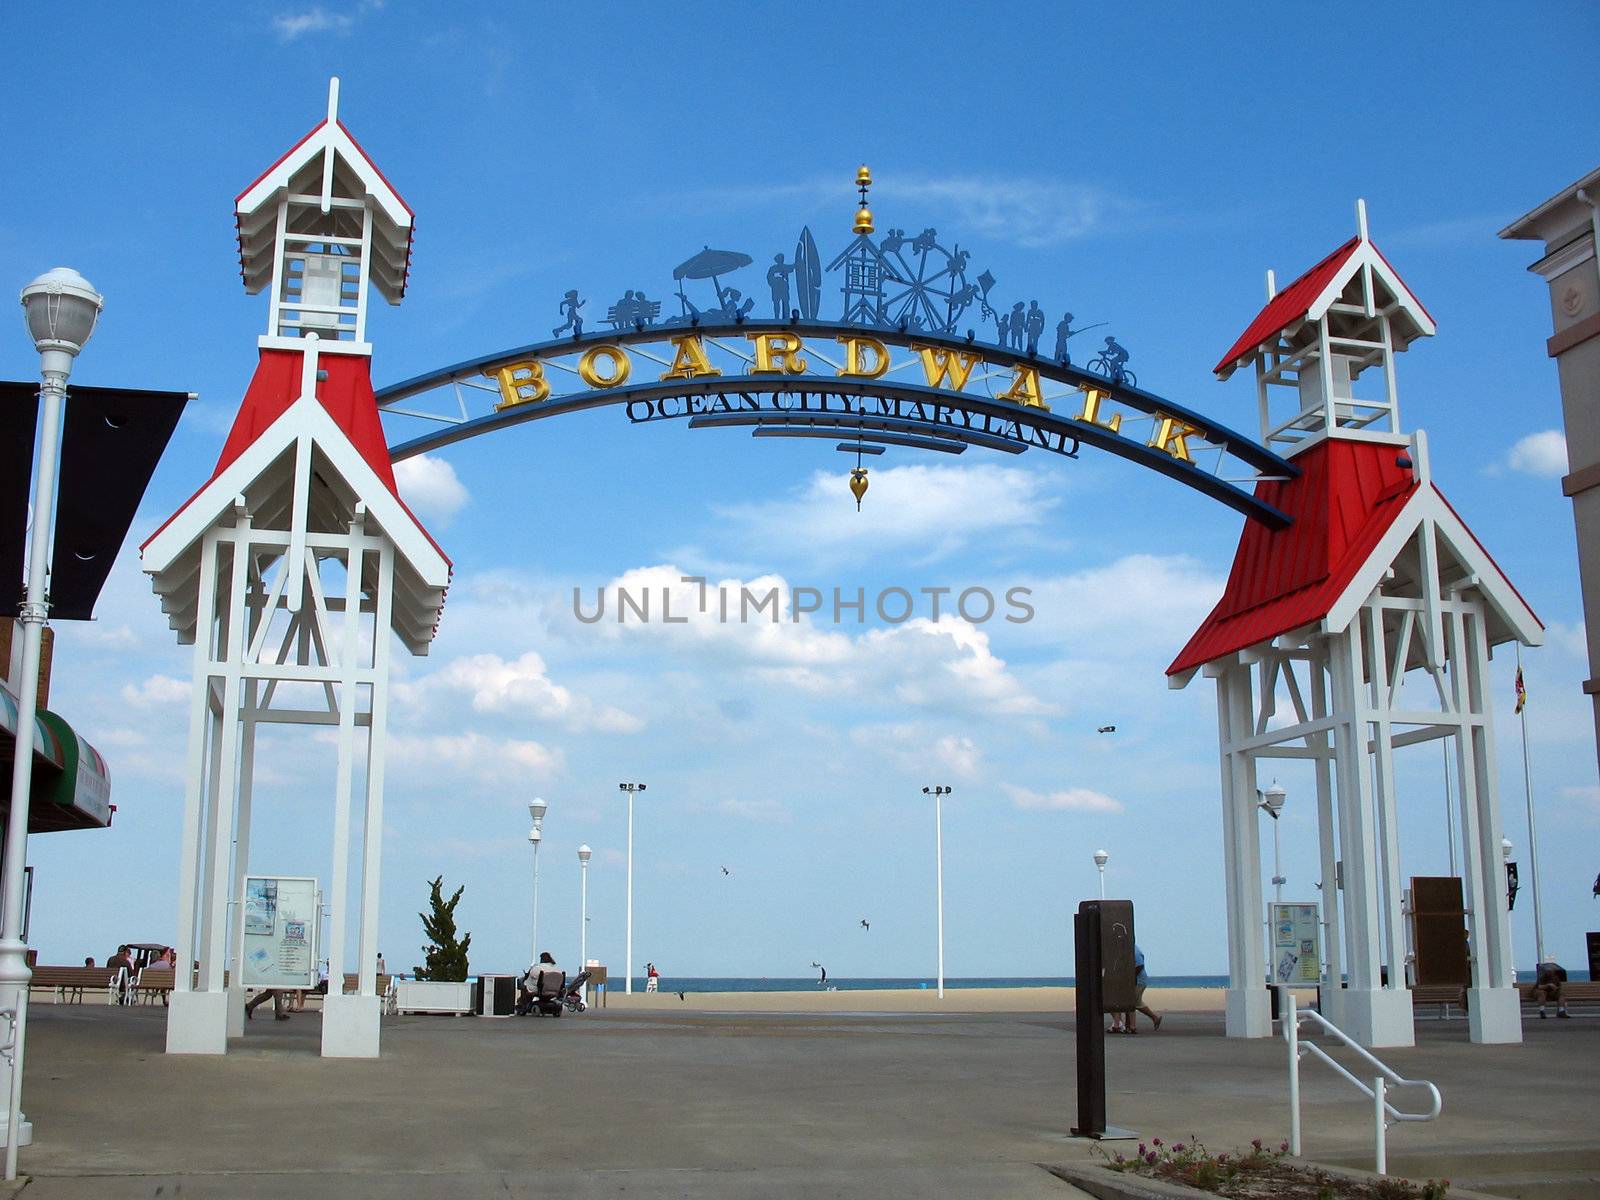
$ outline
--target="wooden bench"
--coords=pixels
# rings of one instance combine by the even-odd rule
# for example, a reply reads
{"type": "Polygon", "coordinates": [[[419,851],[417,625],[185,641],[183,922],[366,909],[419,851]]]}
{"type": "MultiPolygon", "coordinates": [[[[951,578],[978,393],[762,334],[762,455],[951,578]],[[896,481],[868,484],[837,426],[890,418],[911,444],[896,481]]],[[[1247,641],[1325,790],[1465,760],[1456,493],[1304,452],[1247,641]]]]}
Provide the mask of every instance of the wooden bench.
{"type": "Polygon", "coordinates": [[[158,996],[164,1006],[168,1003],[168,997],[175,987],[175,969],[156,969],[145,967],[139,974],[133,985],[133,1003],[152,1003],[158,996]]]}
{"type": "Polygon", "coordinates": [[[86,991],[103,991],[108,993],[108,1003],[116,1002],[130,985],[128,974],[124,968],[41,966],[33,969],[30,988],[56,989],[58,1003],[81,1002],[86,991]]]}
{"type": "Polygon", "coordinates": [[[1438,1019],[1447,1019],[1451,1016],[1450,1009],[1452,1005],[1458,1006],[1464,1016],[1466,1009],[1466,989],[1463,985],[1451,984],[1435,984],[1433,985],[1414,985],[1411,989],[1414,1010],[1421,1005],[1438,1005],[1438,1019]]]}
{"type": "MultiPolygon", "coordinates": [[[[1562,987],[1562,1003],[1570,1009],[1575,1004],[1600,1004],[1600,981],[1568,981],[1562,987]]],[[[1523,1005],[1536,1005],[1540,1002],[1535,999],[1533,993],[1536,985],[1531,983],[1518,983],[1517,988],[1523,1005]]]]}
{"type": "MultiPolygon", "coordinates": [[[[388,995],[393,977],[393,974],[378,974],[376,978],[375,986],[377,995],[381,997],[388,995]]],[[[354,973],[346,973],[343,978],[343,992],[348,995],[357,994],[359,985],[358,975],[354,973]]]]}

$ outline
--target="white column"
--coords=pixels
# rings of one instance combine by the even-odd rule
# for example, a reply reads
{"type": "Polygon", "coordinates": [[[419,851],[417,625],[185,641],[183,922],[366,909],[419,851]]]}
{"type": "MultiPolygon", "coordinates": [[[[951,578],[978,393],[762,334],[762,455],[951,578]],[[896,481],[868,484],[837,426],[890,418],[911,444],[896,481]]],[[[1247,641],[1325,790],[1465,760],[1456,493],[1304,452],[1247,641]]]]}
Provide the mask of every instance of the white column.
{"type": "Polygon", "coordinates": [[[378,550],[379,565],[377,593],[374,606],[373,645],[366,774],[366,806],[363,831],[363,856],[360,937],[359,995],[375,998],[380,910],[381,860],[384,802],[386,734],[394,568],[394,546],[385,537],[378,550]]]}
{"type": "Polygon", "coordinates": [[[1458,741],[1458,773],[1464,871],[1472,977],[1468,995],[1469,1038],[1474,1042],[1511,1043],[1522,1041],[1520,1002],[1516,989],[1507,985],[1509,970],[1509,918],[1499,887],[1502,876],[1501,837],[1488,689],[1487,650],[1480,607],[1470,617],[1457,611],[1448,615],[1451,678],[1456,706],[1464,727],[1458,741]]]}
{"type": "MultiPolygon", "coordinates": [[[[1320,866],[1322,884],[1320,900],[1326,965],[1321,992],[1321,1012],[1336,1025],[1341,1025],[1342,979],[1343,965],[1334,806],[1331,740],[1324,732],[1309,739],[1311,745],[1322,753],[1315,763],[1320,866]]],[[[1314,654],[1308,666],[1313,719],[1321,719],[1328,714],[1328,675],[1326,657],[1314,654]]]]}
{"type": "MultiPolygon", "coordinates": [[[[230,921],[230,949],[228,957],[228,1037],[244,1036],[246,991],[243,981],[243,938],[245,881],[248,873],[256,725],[256,710],[260,688],[256,680],[247,680],[245,686],[237,826],[235,841],[232,896],[234,905],[230,921]]],[[[270,613],[263,613],[262,620],[269,619],[270,613]]]]}
{"type": "Polygon", "coordinates": [[[1379,854],[1380,897],[1384,921],[1384,956],[1389,969],[1388,990],[1407,988],[1404,916],[1402,910],[1402,887],[1399,858],[1395,773],[1390,715],[1390,665],[1382,610],[1376,598],[1364,607],[1370,653],[1371,722],[1374,795],[1377,822],[1376,837],[1379,854]]]}
{"type": "Polygon", "coordinates": [[[1380,984],[1383,924],[1379,895],[1380,864],[1367,742],[1372,719],[1364,688],[1364,662],[1359,614],[1348,629],[1330,638],[1337,775],[1349,980],[1349,985],[1341,999],[1346,1033],[1368,1046],[1412,1045],[1414,1040],[1409,990],[1385,989],[1380,984]]]}
{"type": "Polygon", "coordinates": [[[1218,668],[1217,679],[1224,854],[1230,978],[1226,996],[1225,1030],[1229,1037],[1267,1037],[1271,1035],[1270,998],[1266,989],[1265,958],[1260,930],[1263,913],[1260,874],[1259,833],[1255,817],[1253,764],[1247,753],[1233,747],[1251,732],[1252,690],[1249,668],[1231,665],[1218,668]]]}
{"type": "MultiPolygon", "coordinates": [[[[344,995],[344,978],[350,907],[350,833],[357,711],[359,707],[361,645],[360,596],[363,571],[365,507],[359,503],[348,530],[345,553],[346,577],[345,608],[337,655],[338,737],[331,874],[329,945],[328,954],[329,988],[324,1000],[321,1052],[324,1057],[376,1057],[378,1053],[378,1018],[376,998],[344,995]]],[[[301,572],[317,570],[315,562],[305,559],[301,572]]]]}

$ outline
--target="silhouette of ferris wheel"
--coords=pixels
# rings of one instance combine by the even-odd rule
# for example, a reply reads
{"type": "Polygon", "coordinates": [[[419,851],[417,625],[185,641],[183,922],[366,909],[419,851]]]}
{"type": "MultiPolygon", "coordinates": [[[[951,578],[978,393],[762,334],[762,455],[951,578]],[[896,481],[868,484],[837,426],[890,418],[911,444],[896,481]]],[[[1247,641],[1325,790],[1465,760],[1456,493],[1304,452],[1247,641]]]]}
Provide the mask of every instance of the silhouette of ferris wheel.
{"type": "Polygon", "coordinates": [[[938,241],[936,230],[930,227],[911,239],[900,229],[890,229],[878,247],[888,270],[883,279],[883,324],[954,335],[960,316],[979,296],[978,286],[967,281],[966,270],[971,255],[958,247],[949,250],[938,241]]]}

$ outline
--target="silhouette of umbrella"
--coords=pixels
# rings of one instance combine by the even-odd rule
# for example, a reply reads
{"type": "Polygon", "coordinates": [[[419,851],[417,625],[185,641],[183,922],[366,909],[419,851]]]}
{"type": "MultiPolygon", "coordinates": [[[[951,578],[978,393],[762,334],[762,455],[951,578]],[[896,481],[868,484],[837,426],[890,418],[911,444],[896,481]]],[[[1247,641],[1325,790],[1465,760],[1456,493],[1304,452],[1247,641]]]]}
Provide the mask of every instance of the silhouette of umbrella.
{"type": "Polygon", "coordinates": [[[680,283],[678,295],[687,303],[681,281],[687,279],[709,279],[713,282],[719,305],[722,298],[722,287],[719,276],[749,265],[752,261],[751,256],[738,252],[705,248],[674,269],[673,278],[680,283]]]}

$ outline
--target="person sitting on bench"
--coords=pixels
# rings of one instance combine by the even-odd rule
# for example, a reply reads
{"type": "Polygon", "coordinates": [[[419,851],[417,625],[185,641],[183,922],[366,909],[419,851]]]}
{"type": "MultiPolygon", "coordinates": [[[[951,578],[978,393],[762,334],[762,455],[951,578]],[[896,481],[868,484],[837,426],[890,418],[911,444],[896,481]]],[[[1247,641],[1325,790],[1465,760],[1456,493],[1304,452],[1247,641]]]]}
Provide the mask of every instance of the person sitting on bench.
{"type": "Polygon", "coordinates": [[[1567,981],[1567,971],[1558,963],[1551,960],[1537,964],[1536,978],[1531,997],[1539,1002],[1538,1016],[1542,1019],[1547,1017],[1545,1006],[1547,1001],[1553,1001],[1557,1006],[1557,1018],[1569,1018],[1563,997],[1564,985],[1567,981]]]}

